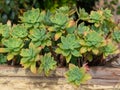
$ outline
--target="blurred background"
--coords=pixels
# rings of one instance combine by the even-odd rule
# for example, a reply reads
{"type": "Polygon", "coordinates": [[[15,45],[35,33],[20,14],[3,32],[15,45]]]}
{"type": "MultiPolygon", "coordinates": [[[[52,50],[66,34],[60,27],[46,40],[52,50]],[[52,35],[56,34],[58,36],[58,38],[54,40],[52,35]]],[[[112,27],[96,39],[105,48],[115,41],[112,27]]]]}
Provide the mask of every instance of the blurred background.
{"type": "Polygon", "coordinates": [[[116,22],[118,22],[120,17],[119,14],[120,16],[120,0],[0,0],[0,22],[4,24],[9,20],[13,23],[18,23],[19,19],[18,17],[24,13],[22,12],[24,12],[32,8],[40,8],[40,10],[49,10],[53,12],[58,8],[62,6],[65,6],[66,5],[72,8],[73,7],[81,8],[85,8],[86,11],[89,12],[92,10],[96,10],[100,8],[109,8],[112,12],[114,16],[116,22]]]}

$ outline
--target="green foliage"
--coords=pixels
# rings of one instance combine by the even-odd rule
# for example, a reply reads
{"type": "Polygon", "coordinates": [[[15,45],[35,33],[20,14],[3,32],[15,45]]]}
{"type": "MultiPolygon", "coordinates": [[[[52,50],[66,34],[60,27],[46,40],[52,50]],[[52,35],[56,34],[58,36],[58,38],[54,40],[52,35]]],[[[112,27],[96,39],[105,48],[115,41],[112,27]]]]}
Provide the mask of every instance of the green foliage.
{"type": "Polygon", "coordinates": [[[15,55],[19,54],[21,49],[22,49],[23,45],[24,45],[22,40],[20,39],[14,38],[10,38],[8,39],[4,39],[2,40],[3,46],[4,44],[6,48],[4,49],[8,50],[7,60],[8,59],[9,60],[13,59],[15,55]]]}
{"type": "Polygon", "coordinates": [[[81,20],[82,19],[83,20],[87,20],[89,15],[84,9],[79,9],[78,14],[81,20]]]}
{"type": "Polygon", "coordinates": [[[80,68],[72,64],[69,64],[69,72],[68,70],[65,74],[66,79],[67,77],[68,82],[74,85],[79,86],[81,84],[85,84],[87,80],[91,79],[91,76],[88,74],[87,73],[85,68],[83,67],[80,68]]]}
{"type": "Polygon", "coordinates": [[[116,42],[120,43],[120,31],[118,30],[116,31],[114,31],[112,35],[112,37],[116,42]]]}
{"type": "Polygon", "coordinates": [[[74,0],[63,0],[65,1],[61,0],[1,0],[0,3],[0,22],[5,23],[3,24],[7,23],[8,19],[9,20],[13,23],[18,23],[18,19],[19,21],[18,17],[24,13],[24,12],[33,8],[40,8],[42,10],[49,10],[53,12],[55,12],[56,8],[67,5],[68,6],[72,7],[75,6],[76,1],[74,0]]]}
{"type": "Polygon", "coordinates": [[[81,53],[79,51],[80,46],[79,41],[74,34],[69,34],[65,37],[62,36],[61,39],[61,43],[58,44],[59,47],[56,49],[56,53],[61,54],[64,56],[65,56],[65,57],[67,61],[67,63],[69,63],[72,56],[72,55],[77,57],[81,56],[81,53]]]}
{"type": "Polygon", "coordinates": [[[4,25],[0,24],[0,33],[4,38],[8,38],[10,35],[10,27],[8,25],[4,25]]]}
{"type": "Polygon", "coordinates": [[[1,54],[0,55],[0,64],[5,64],[7,61],[7,59],[5,55],[1,54]]]}
{"type": "Polygon", "coordinates": [[[55,41],[56,41],[63,35],[61,34],[69,33],[73,33],[75,29],[75,25],[73,28],[71,24],[70,26],[70,22],[74,19],[69,18],[69,14],[73,13],[71,9],[70,11],[68,7],[62,7],[60,8],[53,14],[49,17],[50,20],[52,25],[48,28],[49,31],[53,33],[55,33],[54,36],[55,41]]]}
{"type": "Polygon", "coordinates": [[[11,36],[17,38],[25,38],[28,34],[27,30],[24,26],[20,25],[17,25],[12,27],[11,36]]]}
{"type": "Polygon", "coordinates": [[[95,54],[97,55],[97,53],[98,55],[102,47],[106,45],[106,44],[103,37],[102,36],[101,37],[99,33],[92,31],[93,32],[89,32],[84,38],[84,40],[81,40],[80,43],[82,46],[81,51],[80,49],[81,53],[86,53],[88,50],[90,52],[91,51],[95,54]]]}
{"type": "Polygon", "coordinates": [[[40,74],[43,70],[44,71],[46,76],[48,76],[49,75],[51,70],[55,70],[56,66],[56,63],[53,57],[52,58],[50,53],[46,54],[45,55],[41,57],[41,63],[39,69],[38,67],[38,71],[40,74]]]}
{"type": "Polygon", "coordinates": [[[39,9],[34,9],[32,10],[28,10],[28,11],[24,13],[22,17],[20,17],[21,21],[25,26],[25,27],[29,28],[33,26],[37,26],[36,25],[38,26],[40,21],[39,18],[40,20],[40,13],[39,9]]]}
{"type": "Polygon", "coordinates": [[[48,9],[53,12],[54,12],[56,8],[63,6],[71,6],[69,7],[75,6],[76,1],[74,0],[41,0],[41,1],[43,4],[43,9],[44,7],[47,11],[48,9]]]}
{"type": "Polygon", "coordinates": [[[41,29],[36,29],[30,30],[30,34],[29,37],[36,46],[36,47],[40,46],[45,47],[46,46],[50,46],[51,44],[51,42],[49,38],[50,38],[50,35],[47,33],[46,32],[45,28],[39,28],[41,29]]]}
{"type": "Polygon", "coordinates": [[[119,53],[119,50],[117,46],[111,42],[109,40],[109,44],[108,42],[107,47],[106,45],[103,49],[104,58],[109,55],[115,54],[119,53]]]}
{"type": "Polygon", "coordinates": [[[30,68],[30,69],[33,73],[37,73],[36,63],[39,59],[39,55],[38,52],[39,54],[39,49],[35,48],[36,47],[31,44],[32,45],[28,48],[30,49],[22,49],[20,54],[22,57],[21,62],[19,63],[23,64],[21,65],[25,67],[23,68],[30,68]]]}
{"type": "Polygon", "coordinates": [[[78,67],[70,64],[71,63],[73,63],[79,66],[83,66],[84,63],[94,62],[94,59],[98,60],[100,57],[100,64],[102,59],[104,59],[109,55],[115,54],[119,53],[118,47],[119,37],[119,28],[112,19],[112,15],[109,9],[101,9],[97,11],[91,11],[89,15],[84,9],[79,9],[79,11],[76,11],[76,9],[71,9],[65,6],[60,8],[55,11],[57,12],[44,11],[37,9],[28,10],[28,11],[23,14],[23,16],[20,16],[20,24],[15,25],[11,26],[5,25],[0,24],[0,53],[4,53],[5,56],[6,54],[7,60],[14,60],[18,59],[15,57],[19,57],[20,63],[24,68],[28,68],[29,69],[34,73],[40,73],[44,72],[47,77],[53,69],[54,70],[55,70],[57,62],[66,60],[65,62],[70,65],[69,69],[70,69],[66,74],[67,80],[71,83],[78,86],[83,83],[87,80],[91,78],[90,77],[87,73],[85,67],[78,68],[78,67]],[[73,18],[74,13],[78,14],[78,18],[75,22],[74,17],[73,18]],[[56,59],[60,58],[60,60],[56,59]],[[87,22],[88,24],[85,23],[87,22]],[[80,61],[81,63],[78,62],[80,61]]]}
{"type": "Polygon", "coordinates": [[[62,25],[64,29],[64,24],[67,22],[68,18],[67,16],[61,13],[56,13],[54,17],[50,17],[52,18],[50,19],[52,23],[53,23],[57,26],[54,27],[58,28],[56,27],[60,28],[59,27],[63,28],[61,27],[62,25]]]}
{"type": "Polygon", "coordinates": [[[87,26],[85,26],[85,23],[81,23],[80,25],[79,23],[77,34],[81,37],[90,31],[90,28],[87,26]]]}

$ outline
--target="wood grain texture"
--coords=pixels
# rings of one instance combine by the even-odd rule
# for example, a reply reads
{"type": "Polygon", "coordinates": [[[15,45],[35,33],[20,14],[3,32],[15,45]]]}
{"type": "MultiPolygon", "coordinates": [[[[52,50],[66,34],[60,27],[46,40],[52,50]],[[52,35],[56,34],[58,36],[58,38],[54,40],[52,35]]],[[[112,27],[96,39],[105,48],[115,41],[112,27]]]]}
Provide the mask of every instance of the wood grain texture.
{"type": "MultiPolygon", "coordinates": [[[[98,66],[100,67],[91,67],[89,72],[92,76],[92,79],[87,82],[87,84],[92,85],[116,85],[120,84],[120,68],[116,68],[104,67],[98,66]]],[[[58,80],[58,78],[64,78],[65,80],[64,76],[65,72],[69,69],[65,68],[58,68],[54,71],[52,71],[49,77],[45,77],[44,73],[40,74],[34,74],[32,73],[28,70],[26,70],[22,68],[7,66],[0,66],[0,77],[22,77],[37,78],[46,78],[50,79],[52,78],[55,82],[55,79],[58,80]]]]}

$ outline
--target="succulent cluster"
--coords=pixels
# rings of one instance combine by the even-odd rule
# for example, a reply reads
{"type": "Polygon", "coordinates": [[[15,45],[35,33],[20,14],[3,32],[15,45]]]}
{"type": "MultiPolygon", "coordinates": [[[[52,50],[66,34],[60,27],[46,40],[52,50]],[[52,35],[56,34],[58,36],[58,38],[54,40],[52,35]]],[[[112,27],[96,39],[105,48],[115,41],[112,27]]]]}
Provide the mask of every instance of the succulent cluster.
{"type": "Polygon", "coordinates": [[[66,61],[67,65],[68,64],[70,63],[69,67],[70,69],[65,75],[70,83],[71,83],[78,86],[80,84],[91,78],[84,67],[80,68],[72,64],[71,63],[77,59],[81,59],[84,60],[82,64],[95,59],[92,58],[96,55],[102,55],[102,58],[106,58],[109,55],[119,53],[119,51],[117,45],[120,41],[120,33],[119,28],[114,22],[111,18],[112,14],[111,14],[110,10],[106,9],[105,10],[101,9],[97,11],[93,11],[89,14],[83,9],[79,9],[79,11],[75,10],[72,10],[67,7],[62,7],[58,9],[57,8],[56,12],[44,11],[40,11],[39,9],[35,9],[29,10],[22,15],[24,16],[20,16],[20,24],[19,24],[12,26],[4,25],[0,24],[0,35],[1,39],[0,44],[0,53],[5,53],[7,60],[15,60],[15,57],[19,56],[20,63],[24,68],[28,68],[34,73],[39,73],[44,72],[47,76],[49,75],[51,70],[55,70],[57,63],[55,60],[59,55],[63,56],[66,61]],[[75,21],[73,16],[75,12],[78,14],[78,19],[75,21]],[[86,25],[85,22],[89,22],[89,25],[86,25]],[[81,24],[79,21],[82,20],[81,24]],[[76,58],[75,60],[72,58],[76,58]]]}

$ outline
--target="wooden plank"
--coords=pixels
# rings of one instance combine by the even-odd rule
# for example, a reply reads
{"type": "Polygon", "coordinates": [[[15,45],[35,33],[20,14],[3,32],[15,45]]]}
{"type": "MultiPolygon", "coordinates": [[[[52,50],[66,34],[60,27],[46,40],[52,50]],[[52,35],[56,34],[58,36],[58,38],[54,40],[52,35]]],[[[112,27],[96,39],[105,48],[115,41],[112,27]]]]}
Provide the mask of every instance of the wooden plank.
{"type": "Polygon", "coordinates": [[[100,67],[91,67],[90,72],[89,70],[90,73],[93,77],[93,79],[103,79],[116,80],[114,79],[118,80],[119,79],[120,81],[120,68],[114,68],[106,67],[102,67],[98,66],[100,67]]]}
{"type": "MultiPolygon", "coordinates": [[[[116,68],[104,67],[98,66],[100,67],[91,67],[89,72],[92,76],[92,79],[87,82],[87,84],[92,85],[115,85],[120,84],[120,68],[116,68]]],[[[22,68],[7,66],[0,66],[0,77],[5,77],[3,78],[8,77],[22,77],[26,78],[24,77],[33,78],[44,78],[44,77],[46,78],[44,75],[45,74],[34,74],[29,71],[30,70],[25,70],[22,68]]],[[[50,77],[58,79],[59,78],[64,78],[64,73],[69,69],[65,68],[58,68],[54,71],[50,73],[52,74],[48,77],[47,78],[52,78],[50,77]]]]}

